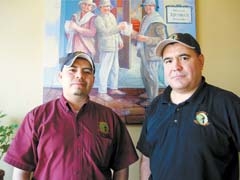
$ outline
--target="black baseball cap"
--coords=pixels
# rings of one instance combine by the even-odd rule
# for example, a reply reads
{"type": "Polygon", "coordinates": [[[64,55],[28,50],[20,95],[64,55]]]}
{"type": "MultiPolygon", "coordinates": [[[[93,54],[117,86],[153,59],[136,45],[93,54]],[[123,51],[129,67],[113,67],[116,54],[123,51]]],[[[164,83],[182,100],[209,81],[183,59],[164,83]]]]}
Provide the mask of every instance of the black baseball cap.
{"type": "Polygon", "coordinates": [[[67,54],[67,56],[62,58],[60,58],[60,70],[62,71],[64,67],[64,66],[69,67],[71,67],[75,60],[79,58],[83,59],[88,61],[91,66],[93,73],[95,73],[95,65],[93,60],[90,55],[89,55],[86,53],[79,51],[78,51],[71,53],[67,54]]]}
{"type": "Polygon", "coordinates": [[[155,51],[156,55],[162,57],[164,48],[168,45],[174,43],[179,43],[183,45],[196,51],[197,54],[201,54],[201,49],[199,44],[195,38],[190,34],[186,33],[172,33],[167,39],[160,41],[156,47],[155,51]]]}

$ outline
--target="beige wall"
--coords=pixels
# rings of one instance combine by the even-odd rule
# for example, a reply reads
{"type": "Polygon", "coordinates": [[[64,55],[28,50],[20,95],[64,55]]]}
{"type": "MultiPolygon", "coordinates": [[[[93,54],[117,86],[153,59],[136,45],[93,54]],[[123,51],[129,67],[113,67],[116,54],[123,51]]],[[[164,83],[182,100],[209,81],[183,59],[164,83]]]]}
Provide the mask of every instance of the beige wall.
{"type": "Polygon", "coordinates": [[[205,64],[204,73],[209,83],[212,83],[216,85],[232,91],[240,96],[240,79],[239,81],[240,73],[239,69],[240,65],[240,60],[239,56],[240,50],[240,38],[239,34],[240,30],[240,26],[239,19],[240,13],[239,9],[240,5],[240,0],[223,1],[225,0],[197,0],[196,7],[197,5],[197,36],[201,44],[202,50],[205,55],[205,64]]]}
{"type": "MultiPolygon", "coordinates": [[[[43,36],[44,30],[44,1],[18,0],[6,1],[1,1],[0,12],[0,59],[1,63],[0,80],[1,84],[0,105],[0,109],[9,114],[9,119],[14,120],[21,120],[27,111],[41,103],[42,99],[42,76],[43,78],[42,65],[43,44],[44,40],[43,36]]],[[[225,0],[196,0],[197,13],[197,36],[202,47],[202,50],[205,55],[205,63],[204,74],[209,82],[232,91],[240,95],[240,72],[236,69],[240,67],[239,51],[240,53],[240,38],[239,34],[240,30],[240,24],[238,18],[240,15],[239,9],[240,5],[240,0],[223,1],[225,0]]],[[[137,141],[141,127],[139,126],[128,126],[135,143],[137,141]]],[[[138,176],[138,162],[131,167],[130,180],[136,180],[138,176]]],[[[1,162],[0,167],[7,171],[6,179],[10,179],[11,169],[5,164],[1,162]]],[[[55,2],[53,0],[48,2],[55,2]]]]}

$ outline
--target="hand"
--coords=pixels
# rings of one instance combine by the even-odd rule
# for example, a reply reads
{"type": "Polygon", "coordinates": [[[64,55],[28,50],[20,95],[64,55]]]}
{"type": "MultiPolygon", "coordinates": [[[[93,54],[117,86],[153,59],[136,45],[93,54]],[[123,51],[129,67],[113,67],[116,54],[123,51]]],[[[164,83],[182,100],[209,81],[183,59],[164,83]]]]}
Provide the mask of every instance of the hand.
{"type": "Polygon", "coordinates": [[[119,44],[119,49],[122,49],[124,46],[124,44],[122,43],[119,44]]]}
{"type": "Polygon", "coordinates": [[[74,21],[70,21],[69,28],[73,30],[76,30],[77,29],[77,25],[74,21]]]}
{"type": "Polygon", "coordinates": [[[127,23],[125,22],[120,22],[118,25],[119,30],[125,30],[127,27],[127,23]]]}
{"type": "Polygon", "coordinates": [[[133,30],[131,33],[131,38],[133,39],[137,39],[138,32],[133,30]]]}

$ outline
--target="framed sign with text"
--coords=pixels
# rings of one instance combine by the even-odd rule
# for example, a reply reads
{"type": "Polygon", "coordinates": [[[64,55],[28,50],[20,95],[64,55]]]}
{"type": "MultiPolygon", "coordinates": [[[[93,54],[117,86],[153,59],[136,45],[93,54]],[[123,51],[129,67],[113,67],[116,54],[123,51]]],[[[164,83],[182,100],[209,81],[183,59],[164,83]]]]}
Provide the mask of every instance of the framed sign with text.
{"type": "Polygon", "coordinates": [[[169,24],[191,24],[192,22],[192,6],[185,6],[178,5],[174,6],[166,6],[166,22],[169,24]]]}

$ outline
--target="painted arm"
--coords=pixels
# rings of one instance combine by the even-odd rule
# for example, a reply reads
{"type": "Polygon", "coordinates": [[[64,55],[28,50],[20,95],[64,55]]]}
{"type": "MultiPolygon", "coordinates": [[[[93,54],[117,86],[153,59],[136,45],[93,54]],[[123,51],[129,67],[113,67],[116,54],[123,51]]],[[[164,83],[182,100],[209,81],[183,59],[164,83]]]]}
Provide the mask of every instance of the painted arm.
{"type": "Polygon", "coordinates": [[[150,166],[150,161],[148,157],[143,155],[142,154],[140,161],[140,180],[148,180],[150,175],[151,175],[150,166]]]}
{"type": "Polygon", "coordinates": [[[83,27],[78,25],[76,22],[72,21],[70,23],[70,28],[78,32],[79,34],[80,32],[80,35],[88,37],[94,37],[96,33],[96,30],[94,22],[95,18],[91,18],[90,22],[89,20],[90,26],[91,27],[87,28],[83,27]]]}
{"type": "Polygon", "coordinates": [[[12,180],[30,180],[31,174],[31,172],[27,171],[14,167],[13,172],[12,180]]]}
{"type": "Polygon", "coordinates": [[[117,170],[119,171],[114,171],[113,176],[113,180],[128,180],[129,170],[129,168],[124,168],[126,169],[117,170]]]}

